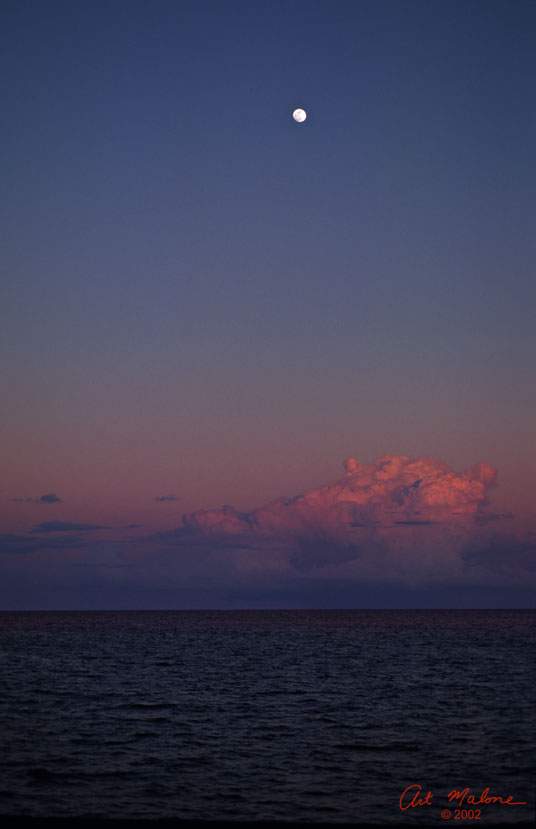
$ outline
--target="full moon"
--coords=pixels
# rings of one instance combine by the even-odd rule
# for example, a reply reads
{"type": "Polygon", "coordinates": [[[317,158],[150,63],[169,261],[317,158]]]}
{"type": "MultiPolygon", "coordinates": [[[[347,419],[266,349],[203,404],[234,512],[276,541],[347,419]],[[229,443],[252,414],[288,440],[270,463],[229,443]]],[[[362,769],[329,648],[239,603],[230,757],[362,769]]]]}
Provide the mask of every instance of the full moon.
{"type": "Polygon", "coordinates": [[[307,117],[307,115],[306,111],[300,108],[298,108],[293,111],[292,116],[294,120],[298,123],[301,123],[305,121],[307,117]]]}

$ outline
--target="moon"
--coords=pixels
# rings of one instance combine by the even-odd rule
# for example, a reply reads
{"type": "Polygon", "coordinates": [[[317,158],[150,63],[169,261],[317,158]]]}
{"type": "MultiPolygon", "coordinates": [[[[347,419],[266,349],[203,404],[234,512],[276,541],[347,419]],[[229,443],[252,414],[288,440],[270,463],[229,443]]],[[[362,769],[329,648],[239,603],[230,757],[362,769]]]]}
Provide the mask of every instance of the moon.
{"type": "Polygon", "coordinates": [[[292,116],[295,122],[299,123],[303,123],[306,119],[307,118],[307,114],[305,110],[301,108],[298,108],[293,111],[292,116]]]}

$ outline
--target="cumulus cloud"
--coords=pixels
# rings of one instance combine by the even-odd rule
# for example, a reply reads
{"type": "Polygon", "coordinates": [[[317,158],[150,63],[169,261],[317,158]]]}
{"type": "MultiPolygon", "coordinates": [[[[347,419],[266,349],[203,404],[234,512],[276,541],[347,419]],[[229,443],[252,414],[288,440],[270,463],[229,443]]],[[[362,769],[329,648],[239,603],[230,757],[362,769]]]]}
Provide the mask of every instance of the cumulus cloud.
{"type": "Polygon", "coordinates": [[[0,551],[14,573],[29,573],[40,573],[45,584],[59,570],[55,564],[64,561],[62,577],[74,581],[84,572],[101,595],[149,595],[151,603],[161,592],[167,605],[240,606],[366,606],[383,602],[396,607],[399,599],[410,607],[418,595],[430,597],[433,603],[450,591],[448,602],[472,602],[479,591],[486,591],[491,604],[509,589],[526,593],[536,585],[536,535],[517,528],[514,520],[494,511],[490,498],[498,476],[492,467],[483,463],[459,473],[437,459],[387,455],[370,464],[361,464],[354,458],[347,459],[340,479],[289,498],[280,498],[247,513],[228,505],[189,513],[175,530],[141,536],[118,527],[116,536],[105,541],[91,532],[97,525],[60,521],[41,522],[27,535],[0,536],[0,551]]]}
{"type": "Polygon", "coordinates": [[[496,564],[507,554],[508,542],[496,529],[495,523],[504,517],[490,509],[490,494],[497,481],[497,471],[488,464],[480,463],[458,474],[444,462],[429,458],[386,455],[371,464],[361,464],[353,457],[344,462],[344,476],[334,482],[290,498],[280,498],[250,512],[241,512],[230,506],[200,510],[183,516],[182,526],[173,533],[158,536],[161,543],[174,545],[183,552],[204,547],[228,561],[235,574],[276,574],[289,578],[302,575],[315,579],[361,581],[392,580],[409,584],[450,582],[461,583],[474,576],[476,564],[490,576],[512,574],[525,567],[532,554],[531,548],[522,547],[505,570],[496,564]]]}
{"type": "Polygon", "coordinates": [[[455,521],[474,521],[485,514],[490,490],[496,483],[497,471],[487,464],[478,464],[460,475],[440,461],[429,459],[412,459],[406,456],[385,455],[373,464],[362,465],[353,457],[344,462],[345,475],[336,482],[307,492],[297,497],[278,499],[250,513],[240,513],[230,506],[209,510],[200,510],[183,517],[183,526],[206,535],[230,535],[251,534],[262,536],[273,534],[301,535],[313,532],[322,532],[332,538],[359,539],[361,529],[385,529],[400,525],[422,526],[455,521]]]}

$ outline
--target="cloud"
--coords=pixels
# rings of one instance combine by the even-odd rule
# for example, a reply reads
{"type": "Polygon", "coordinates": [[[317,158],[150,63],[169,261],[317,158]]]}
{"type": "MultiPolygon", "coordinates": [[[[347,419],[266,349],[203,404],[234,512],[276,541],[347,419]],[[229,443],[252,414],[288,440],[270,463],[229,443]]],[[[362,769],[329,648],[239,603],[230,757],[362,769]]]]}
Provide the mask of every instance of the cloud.
{"type": "Polygon", "coordinates": [[[482,569],[506,577],[518,575],[524,579],[536,574],[536,539],[533,534],[515,534],[511,533],[506,535],[500,535],[469,547],[462,556],[469,566],[482,569]]]}
{"type": "Polygon", "coordinates": [[[405,526],[428,526],[433,524],[437,522],[429,520],[418,520],[398,520],[394,522],[396,525],[405,526]]]}
{"type": "Polygon", "coordinates": [[[312,490],[293,498],[278,499],[250,513],[240,513],[230,506],[209,510],[200,510],[183,517],[183,526],[206,536],[252,534],[256,536],[277,535],[302,536],[314,531],[324,533],[333,541],[342,535],[347,541],[360,537],[359,530],[369,528],[384,529],[398,525],[425,526],[450,522],[473,522],[485,515],[490,490],[496,483],[497,471],[487,464],[479,464],[459,475],[442,462],[431,459],[412,459],[406,456],[385,455],[373,464],[361,465],[354,457],[345,461],[345,475],[332,484],[312,490]]]}
{"type": "Polygon", "coordinates": [[[40,496],[39,501],[41,503],[45,503],[49,504],[62,502],[61,499],[54,493],[48,493],[40,496]]]}
{"type": "Polygon", "coordinates": [[[96,530],[107,529],[107,527],[99,525],[60,521],[47,521],[34,526],[31,531],[33,533],[55,533],[78,532],[87,532],[96,530]]]}
{"type": "Polygon", "coordinates": [[[14,534],[0,534],[0,554],[24,554],[34,552],[39,546],[37,539],[33,539],[26,536],[14,534]]]}
{"type": "Polygon", "coordinates": [[[488,582],[498,576],[515,578],[532,554],[532,548],[518,543],[519,552],[506,567],[501,564],[507,555],[508,545],[494,525],[505,516],[493,512],[490,507],[490,493],[497,483],[497,471],[487,463],[476,464],[460,474],[436,459],[387,455],[367,466],[350,457],[344,464],[345,474],[334,482],[290,498],[280,498],[250,512],[241,512],[230,506],[200,510],[183,516],[182,525],[172,533],[162,533],[152,538],[157,544],[175,550],[185,570],[190,556],[205,550],[212,567],[217,557],[221,576],[226,566],[233,579],[282,577],[288,581],[305,576],[309,579],[349,583],[392,582],[409,585],[449,583],[462,584],[475,578],[478,569],[479,577],[488,582]]]}
{"type": "Polygon", "coordinates": [[[44,537],[36,535],[14,534],[0,534],[0,554],[5,555],[23,555],[57,549],[80,547],[84,544],[84,540],[76,536],[60,537],[52,536],[48,537],[44,537]]]}
{"type": "Polygon", "coordinates": [[[167,495],[156,496],[154,501],[161,502],[171,502],[176,501],[178,500],[177,496],[173,495],[174,494],[171,494],[167,495]]]}
{"type": "Polygon", "coordinates": [[[23,503],[43,503],[48,504],[61,503],[62,499],[58,497],[55,493],[48,493],[43,495],[35,497],[15,497],[11,499],[12,502],[23,503]]]}
{"type": "Polygon", "coordinates": [[[536,537],[494,511],[489,499],[498,478],[495,469],[483,463],[460,473],[435,459],[385,456],[366,466],[350,458],[340,479],[289,498],[280,498],[246,513],[228,505],[185,514],[179,527],[171,531],[140,535],[120,526],[114,537],[104,540],[91,532],[99,525],[52,520],[36,524],[29,534],[0,536],[0,553],[4,553],[4,572],[21,582],[21,591],[39,589],[46,598],[54,578],[63,591],[69,583],[87,601],[88,590],[100,597],[122,596],[123,606],[194,606],[219,607],[292,606],[396,606],[429,605],[456,606],[457,600],[469,606],[505,604],[516,590],[524,604],[536,583],[536,537]]]}

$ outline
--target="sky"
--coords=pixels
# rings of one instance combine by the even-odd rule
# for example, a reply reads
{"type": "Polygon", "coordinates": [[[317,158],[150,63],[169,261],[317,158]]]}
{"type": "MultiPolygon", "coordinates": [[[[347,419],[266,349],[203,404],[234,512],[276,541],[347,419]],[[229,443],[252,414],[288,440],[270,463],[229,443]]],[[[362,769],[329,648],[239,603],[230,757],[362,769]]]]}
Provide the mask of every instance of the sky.
{"type": "MultiPolygon", "coordinates": [[[[0,608],[360,605],[527,605],[526,572],[533,573],[536,383],[534,191],[536,5],[531,2],[290,2],[24,2],[7,0],[0,15],[2,98],[0,340],[0,381],[2,385],[0,515],[0,608]],[[283,496],[292,497],[340,480],[343,459],[354,456],[372,469],[383,456],[433,458],[458,474],[482,462],[499,471],[493,487],[464,523],[463,561],[483,540],[466,530],[487,509],[501,529],[485,542],[492,560],[512,554],[520,568],[497,583],[445,571],[443,581],[374,578],[372,588],[362,573],[317,577],[314,587],[286,571],[270,582],[266,539],[252,580],[221,561],[199,564],[194,555],[208,540],[171,542],[184,514],[230,505],[248,514],[283,496]],[[300,126],[290,116],[299,105],[309,116],[300,126]],[[136,576],[126,574],[141,558],[145,563],[136,576]]],[[[210,558],[230,543],[226,533],[210,540],[210,558]]],[[[278,533],[269,543],[293,556],[278,533]]]]}

